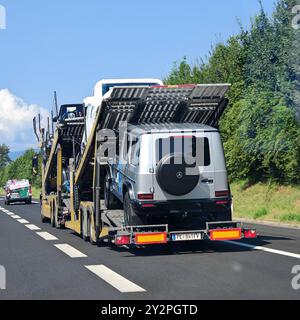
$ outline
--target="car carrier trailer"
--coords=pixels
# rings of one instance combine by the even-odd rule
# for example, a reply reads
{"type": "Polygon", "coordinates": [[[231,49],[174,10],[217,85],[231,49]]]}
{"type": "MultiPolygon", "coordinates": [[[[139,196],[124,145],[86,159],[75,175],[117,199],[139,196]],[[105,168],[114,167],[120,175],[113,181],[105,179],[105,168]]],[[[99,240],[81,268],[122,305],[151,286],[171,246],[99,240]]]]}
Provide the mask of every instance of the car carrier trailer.
{"type": "MultiPolygon", "coordinates": [[[[85,107],[79,104],[61,106],[62,110],[70,110],[70,115],[61,115],[54,120],[57,121],[55,130],[50,130],[49,119],[47,129],[41,127],[41,120],[39,116],[33,120],[34,130],[39,142],[42,158],[42,190],[40,198],[41,206],[41,217],[43,222],[50,220],[53,227],[60,228],[65,227],[81,235],[84,240],[94,244],[107,241],[119,246],[126,245],[134,245],[163,244],[175,241],[204,240],[233,240],[256,237],[256,230],[244,228],[240,222],[228,221],[207,221],[205,227],[200,229],[196,227],[174,229],[168,222],[154,224],[128,225],[124,218],[124,211],[120,209],[109,210],[105,207],[103,199],[103,186],[108,167],[109,156],[98,152],[104,144],[117,143],[117,139],[105,134],[105,130],[112,130],[117,133],[120,122],[139,124],[164,123],[186,123],[205,124],[215,128],[228,103],[225,94],[231,85],[225,84],[202,84],[198,85],[160,86],[137,86],[117,87],[113,88],[110,96],[102,101],[98,109],[95,121],[83,152],[81,148],[81,141],[86,131],[85,124],[85,107]]],[[[34,172],[37,170],[37,161],[33,161],[34,172]]]]}

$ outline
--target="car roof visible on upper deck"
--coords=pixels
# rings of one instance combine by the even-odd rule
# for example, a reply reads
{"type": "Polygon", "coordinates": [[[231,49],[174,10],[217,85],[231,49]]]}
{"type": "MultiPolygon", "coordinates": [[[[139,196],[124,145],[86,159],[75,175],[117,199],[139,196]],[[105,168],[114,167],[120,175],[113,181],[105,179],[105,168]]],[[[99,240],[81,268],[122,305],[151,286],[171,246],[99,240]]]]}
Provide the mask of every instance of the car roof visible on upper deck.
{"type": "Polygon", "coordinates": [[[219,130],[210,126],[205,125],[201,124],[191,123],[160,123],[154,124],[141,124],[137,125],[131,124],[128,127],[128,131],[129,131],[136,134],[155,133],[171,132],[186,131],[213,131],[218,132],[219,130]]]}

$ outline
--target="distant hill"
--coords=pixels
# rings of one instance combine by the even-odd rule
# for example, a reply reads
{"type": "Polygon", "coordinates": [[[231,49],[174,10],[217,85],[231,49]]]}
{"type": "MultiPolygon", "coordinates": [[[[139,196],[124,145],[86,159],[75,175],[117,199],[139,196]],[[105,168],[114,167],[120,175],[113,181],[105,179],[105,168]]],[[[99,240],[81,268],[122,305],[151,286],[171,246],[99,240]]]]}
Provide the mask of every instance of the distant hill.
{"type": "Polygon", "coordinates": [[[25,150],[21,151],[14,151],[9,153],[9,156],[12,161],[16,160],[18,158],[24,154],[25,152],[25,150]]]}
{"type": "MultiPolygon", "coordinates": [[[[24,151],[13,151],[9,153],[9,156],[12,161],[16,160],[18,158],[23,155],[26,151],[27,150],[22,150],[24,151]]],[[[38,152],[38,150],[36,150],[34,151],[38,152]]]]}

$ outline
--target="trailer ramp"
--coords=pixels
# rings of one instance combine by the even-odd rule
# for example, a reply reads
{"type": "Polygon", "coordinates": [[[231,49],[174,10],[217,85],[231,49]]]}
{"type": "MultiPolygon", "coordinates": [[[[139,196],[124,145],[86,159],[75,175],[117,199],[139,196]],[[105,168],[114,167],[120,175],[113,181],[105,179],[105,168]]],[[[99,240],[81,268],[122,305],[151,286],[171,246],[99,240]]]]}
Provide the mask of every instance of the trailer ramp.
{"type": "Polygon", "coordinates": [[[199,85],[165,86],[143,87],[118,87],[114,88],[109,98],[104,101],[102,106],[98,124],[101,129],[106,128],[118,130],[119,121],[124,121],[135,124],[154,123],[199,123],[211,126],[216,126],[228,103],[225,95],[231,84],[209,84],[203,85],[199,85]]]}

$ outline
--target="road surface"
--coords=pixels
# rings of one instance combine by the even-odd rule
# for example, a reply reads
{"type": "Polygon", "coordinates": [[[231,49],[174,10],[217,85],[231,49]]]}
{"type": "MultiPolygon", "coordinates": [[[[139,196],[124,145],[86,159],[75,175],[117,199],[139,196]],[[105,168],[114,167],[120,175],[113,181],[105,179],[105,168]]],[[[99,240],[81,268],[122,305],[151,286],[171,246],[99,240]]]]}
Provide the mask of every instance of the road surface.
{"type": "Polygon", "coordinates": [[[17,204],[5,206],[3,200],[0,200],[0,265],[6,269],[6,290],[0,290],[0,300],[13,299],[87,299],[91,300],[140,299],[300,299],[300,290],[293,289],[292,280],[295,275],[291,273],[293,267],[300,264],[300,229],[294,229],[264,226],[256,226],[260,236],[254,240],[231,242],[198,242],[178,244],[173,248],[162,246],[154,246],[143,249],[129,250],[125,248],[118,249],[113,247],[93,246],[68,230],[54,229],[48,223],[42,224],[40,217],[40,207],[38,203],[30,205],[17,204]]]}

